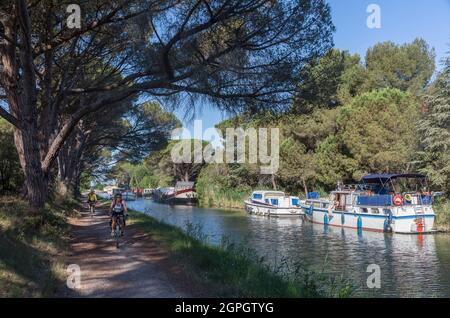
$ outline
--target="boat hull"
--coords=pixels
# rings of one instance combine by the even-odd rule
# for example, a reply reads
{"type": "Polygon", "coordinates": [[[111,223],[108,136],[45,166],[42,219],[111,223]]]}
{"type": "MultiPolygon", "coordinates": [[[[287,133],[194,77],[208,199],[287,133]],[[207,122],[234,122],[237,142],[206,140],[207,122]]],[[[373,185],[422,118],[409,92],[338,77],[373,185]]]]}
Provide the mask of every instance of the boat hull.
{"type": "Polygon", "coordinates": [[[154,201],[161,203],[170,204],[191,205],[195,205],[197,202],[197,196],[196,192],[192,189],[184,189],[180,190],[167,193],[158,192],[158,191],[154,192],[153,197],[154,201]]]}
{"type": "Polygon", "coordinates": [[[362,213],[358,213],[347,211],[334,211],[330,214],[327,209],[322,209],[305,205],[303,208],[306,219],[314,223],[365,230],[383,232],[408,233],[428,233],[433,231],[435,216],[434,214],[416,214],[396,216],[380,215],[374,215],[362,213]]]}
{"type": "Polygon", "coordinates": [[[299,216],[304,214],[302,207],[280,207],[268,205],[260,204],[248,201],[244,202],[245,209],[248,213],[252,214],[270,216],[299,216]]]}

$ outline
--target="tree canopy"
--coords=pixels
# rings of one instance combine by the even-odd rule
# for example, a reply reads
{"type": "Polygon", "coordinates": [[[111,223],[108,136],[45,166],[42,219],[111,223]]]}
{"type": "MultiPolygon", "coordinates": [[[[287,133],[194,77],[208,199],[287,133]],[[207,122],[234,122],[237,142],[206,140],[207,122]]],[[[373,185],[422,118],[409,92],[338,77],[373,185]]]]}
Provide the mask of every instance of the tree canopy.
{"type": "Polygon", "coordinates": [[[185,101],[194,101],[200,98],[207,99],[219,108],[237,112],[247,108],[281,108],[289,103],[295,90],[298,72],[310,59],[321,55],[331,47],[333,27],[329,7],[324,0],[290,1],[254,0],[192,0],[184,1],[160,0],[150,1],[132,0],[81,2],[83,21],[81,28],[70,29],[65,22],[67,1],[46,1],[7,0],[0,4],[0,75],[1,99],[8,105],[0,108],[0,115],[12,124],[15,130],[15,143],[25,177],[28,198],[32,209],[39,209],[46,200],[57,157],[79,123],[94,112],[116,107],[124,101],[132,100],[140,95],[155,97],[176,103],[181,97],[185,101]]]}
{"type": "Polygon", "coordinates": [[[419,128],[423,150],[419,159],[419,165],[422,172],[426,173],[437,187],[445,188],[447,193],[450,193],[450,57],[447,57],[443,63],[444,68],[435,81],[428,92],[425,97],[425,113],[423,119],[420,123],[419,128]]]}

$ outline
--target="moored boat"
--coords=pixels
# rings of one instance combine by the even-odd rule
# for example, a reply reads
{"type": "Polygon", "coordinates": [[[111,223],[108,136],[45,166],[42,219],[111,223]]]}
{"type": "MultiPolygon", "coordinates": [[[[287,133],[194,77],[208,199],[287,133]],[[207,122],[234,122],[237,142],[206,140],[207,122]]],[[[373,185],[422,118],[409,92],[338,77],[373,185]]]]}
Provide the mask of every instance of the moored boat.
{"type": "Polygon", "coordinates": [[[280,191],[254,191],[248,199],[244,201],[245,210],[250,213],[261,215],[272,216],[298,216],[303,214],[301,203],[299,198],[295,196],[286,196],[284,192],[280,191]]]}
{"type": "Polygon", "coordinates": [[[127,201],[132,201],[136,199],[136,194],[131,190],[122,190],[121,193],[123,199],[127,201]]]}
{"type": "Polygon", "coordinates": [[[144,188],[142,194],[143,198],[148,199],[152,198],[152,197],[154,190],[155,189],[148,188],[144,188]]]}
{"type": "Polygon", "coordinates": [[[340,185],[337,190],[332,191],[328,199],[307,199],[303,205],[306,219],[312,222],[335,226],[355,228],[361,230],[368,230],[385,232],[408,233],[425,233],[433,231],[435,216],[432,206],[433,196],[428,190],[426,177],[419,174],[406,173],[402,174],[373,174],[364,176],[358,185],[340,185]]]}
{"type": "Polygon", "coordinates": [[[184,182],[178,181],[175,187],[157,188],[153,193],[153,199],[158,202],[162,203],[173,204],[195,204],[197,200],[197,195],[194,189],[194,182],[184,182]]]}

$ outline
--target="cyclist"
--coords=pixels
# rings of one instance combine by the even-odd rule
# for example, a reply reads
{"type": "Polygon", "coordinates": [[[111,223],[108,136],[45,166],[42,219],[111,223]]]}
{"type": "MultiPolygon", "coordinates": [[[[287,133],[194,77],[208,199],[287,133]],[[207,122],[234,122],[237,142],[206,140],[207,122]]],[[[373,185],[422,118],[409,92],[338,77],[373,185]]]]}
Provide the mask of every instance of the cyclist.
{"type": "Polygon", "coordinates": [[[95,192],[94,189],[91,189],[90,194],[89,192],[87,202],[89,205],[91,213],[95,213],[95,208],[97,200],[97,197],[95,192]]]}
{"type": "Polygon", "coordinates": [[[110,214],[111,218],[110,222],[111,226],[111,236],[114,236],[114,231],[116,226],[117,218],[117,217],[122,216],[123,224],[122,230],[121,232],[121,236],[123,236],[126,223],[125,221],[128,216],[128,211],[127,209],[125,200],[122,199],[122,195],[118,192],[114,197],[113,201],[111,202],[110,209],[110,214]]]}

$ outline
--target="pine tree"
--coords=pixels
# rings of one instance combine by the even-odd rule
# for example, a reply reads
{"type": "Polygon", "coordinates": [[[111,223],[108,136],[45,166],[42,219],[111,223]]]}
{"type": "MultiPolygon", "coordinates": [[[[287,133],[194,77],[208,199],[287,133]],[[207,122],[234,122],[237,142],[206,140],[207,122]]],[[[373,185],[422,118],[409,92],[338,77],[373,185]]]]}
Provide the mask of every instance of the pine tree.
{"type": "Polygon", "coordinates": [[[419,128],[422,138],[423,151],[421,155],[422,172],[427,174],[433,184],[450,194],[450,55],[444,62],[444,68],[435,81],[425,99],[425,104],[427,108],[425,117],[421,122],[419,128]]]}

